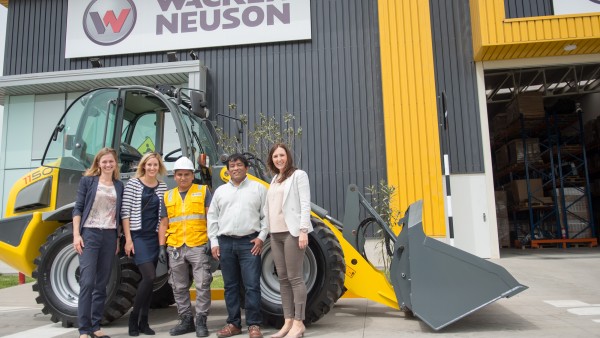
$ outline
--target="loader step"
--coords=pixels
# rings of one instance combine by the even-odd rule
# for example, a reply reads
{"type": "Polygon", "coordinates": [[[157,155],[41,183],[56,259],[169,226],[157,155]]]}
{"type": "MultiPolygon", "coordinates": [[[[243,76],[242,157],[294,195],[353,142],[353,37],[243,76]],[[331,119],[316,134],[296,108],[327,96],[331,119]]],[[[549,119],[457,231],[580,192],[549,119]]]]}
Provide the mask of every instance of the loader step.
{"type": "Polygon", "coordinates": [[[561,244],[563,248],[567,248],[567,245],[574,246],[578,246],[580,245],[590,247],[594,247],[598,246],[598,242],[596,238],[582,238],[564,239],[549,239],[531,240],[531,248],[542,248],[548,245],[557,245],[561,244]]]}

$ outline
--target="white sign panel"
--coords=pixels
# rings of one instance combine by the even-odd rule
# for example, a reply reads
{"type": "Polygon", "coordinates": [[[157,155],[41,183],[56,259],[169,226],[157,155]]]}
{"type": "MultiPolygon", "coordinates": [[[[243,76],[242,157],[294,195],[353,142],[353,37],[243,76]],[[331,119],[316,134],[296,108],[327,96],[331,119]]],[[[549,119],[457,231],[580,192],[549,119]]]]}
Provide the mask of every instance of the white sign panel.
{"type": "Polygon", "coordinates": [[[71,58],[201,48],[209,47],[311,39],[310,0],[68,0],[68,10],[66,44],[66,58],[71,58]]]}
{"type": "Polygon", "coordinates": [[[555,15],[572,14],[592,13],[596,12],[600,12],[600,0],[553,0],[554,13],[555,15]]]}

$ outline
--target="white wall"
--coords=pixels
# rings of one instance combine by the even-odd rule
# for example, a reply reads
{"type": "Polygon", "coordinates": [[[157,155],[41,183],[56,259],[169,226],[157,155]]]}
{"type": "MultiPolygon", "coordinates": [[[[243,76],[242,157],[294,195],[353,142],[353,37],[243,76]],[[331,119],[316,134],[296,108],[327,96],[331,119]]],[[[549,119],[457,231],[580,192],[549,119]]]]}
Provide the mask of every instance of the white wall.
{"type": "Polygon", "coordinates": [[[451,175],[450,182],[452,194],[452,203],[454,230],[454,246],[482,258],[498,258],[499,255],[495,214],[495,210],[490,213],[488,202],[488,192],[485,174],[471,174],[467,175],[451,175]]]}

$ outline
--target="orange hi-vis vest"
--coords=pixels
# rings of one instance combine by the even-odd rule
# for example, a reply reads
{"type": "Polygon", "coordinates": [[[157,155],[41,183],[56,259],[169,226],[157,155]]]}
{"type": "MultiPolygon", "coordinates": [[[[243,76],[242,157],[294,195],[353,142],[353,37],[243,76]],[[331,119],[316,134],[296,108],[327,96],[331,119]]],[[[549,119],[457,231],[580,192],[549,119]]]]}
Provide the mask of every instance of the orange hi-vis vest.
{"type": "Polygon", "coordinates": [[[184,244],[190,247],[195,247],[208,243],[206,214],[205,209],[205,199],[207,186],[203,185],[192,184],[183,201],[177,187],[166,192],[165,191],[164,200],[169,221],[169,225],[166,234],[166,245],[174,247],[180,247],[184,244]]]}

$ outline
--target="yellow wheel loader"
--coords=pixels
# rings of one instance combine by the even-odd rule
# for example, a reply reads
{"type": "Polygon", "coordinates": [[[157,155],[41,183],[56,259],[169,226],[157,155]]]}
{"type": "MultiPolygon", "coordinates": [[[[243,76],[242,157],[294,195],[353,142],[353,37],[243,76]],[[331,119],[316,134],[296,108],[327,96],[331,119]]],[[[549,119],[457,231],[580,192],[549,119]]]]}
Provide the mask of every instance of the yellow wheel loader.
{"type": "MultiPolygon", "coordinates": [[[[56,126],[44,154],[41,167],[24,176],[13,187],[7,202],[5,218],[0,221],[0,259],[17,270],[36,279],[33,289],[38,293],[37,302],[44,305],[43,312],[50,315],[53,322],[62,322],[63,326],[77,325],[77,305],[79,289],[78,257],[72,246],[72,230],[71,215],[79,180],[98,150],[106,146],[117,150],[123,181],[134,175],[137,163],[146,151],[156,151],[162,154],[168,169],[181,155],[197,160],[196,180],[214,189],[228,179],[216,141],[215,122],[209,118],[205,93],[198,90],[165,86],[148,87],[128,86],[95,89],[83,95],[72,103],[56,126]]],[[[381,220],[355,186],[349,186],[343,223],[329,216],[325,210],[313,205],[314,232],[310,234],[309,245],[304,258],[304,278],[308,289],[306,323],[315,322],[328,313],[345,290],[393,308],[411,312],[435,329],[439,329],[500,298],[512,296],[526,288],[500,267],[425,236],[422,229],[420,203],[411,206],[395,231],[381,220]],[[383,228],[389,253],[392,257],[390,280],[370,263],[364,253],[364,228],[369,223],[383,228]],[[372,216],[361,222],[358,211],[362,207],[372,216]]],[[[131,259],[122,255],[114,263],[103,321],[110,322],[125,314],[131,306],[140,276],[131,259]]],[[[264,246],[261,284],[262,306],[265,322],[276,326],[283,322],[278,280],[268,239],[264,246]]],[[[156,279],[153,297],[153,306],[165,306],[173,303],[172,292],[165,272],[156,279]]],[[[249,153],[253,178],[265,182],[264,165],[249,153]]],[[[174,187],[172,176],[167,176],[167,186],[174,187]]]]}

